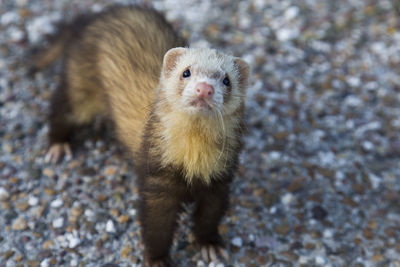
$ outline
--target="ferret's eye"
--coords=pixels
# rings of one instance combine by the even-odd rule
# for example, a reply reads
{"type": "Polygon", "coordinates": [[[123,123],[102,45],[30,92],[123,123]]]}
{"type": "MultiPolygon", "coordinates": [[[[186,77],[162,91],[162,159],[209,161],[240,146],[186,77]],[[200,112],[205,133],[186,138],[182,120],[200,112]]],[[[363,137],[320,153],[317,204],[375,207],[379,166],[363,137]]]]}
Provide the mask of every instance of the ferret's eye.
{"type": "Polygon", "coordinates": [[[230,81],[228,77],[225,77],[223,81],[223,84],[226,86],[230,86],[230,81]]]}
{"type": "Polygon", "coordinates": [[[191,76],[191,73],[189,69],[188,69],[184,71],[182,76],[184,77],[182,78],[186,78],[191,76]]]}

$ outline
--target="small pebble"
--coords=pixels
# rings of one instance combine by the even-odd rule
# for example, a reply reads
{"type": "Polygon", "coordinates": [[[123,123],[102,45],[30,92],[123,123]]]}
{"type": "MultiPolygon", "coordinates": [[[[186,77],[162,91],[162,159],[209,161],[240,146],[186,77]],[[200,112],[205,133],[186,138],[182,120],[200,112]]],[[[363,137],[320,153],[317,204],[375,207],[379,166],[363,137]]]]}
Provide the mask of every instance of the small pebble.
{"type": "Polygon", "coordinates": [[[13,222],[12,227],[13,230],[26,230],[27,228],[27,222],[25,218],[21,217],[18,218],[13,222]]]}
{"type": "Polygon", "coordinates": [[[137,210],[135,209],[131,209],[129,210],[128,211],[129,215],[133,217],[137,214],[137,210]]]}
{"type": "Polygon", "coordinates": [[[0,187],[0,199],[1,201],[6,200],[10,197],[10,195],[7,190],[3,187],[0,187]]]}
{"type": "Polygon", "coordinates": [[[296,6],[292,6],[290,7],[285,11],[284,16],[286,20],[290,20],[295,18],[298,14],[299,12],[299,8],[296,6]]]}
{"type": "Polygon", "coordinates": [[[64,223],[64,218],[61,217],[56,219],[52,222],[52,226],[55,228],[59,228],[63,227],[64,223]]]}
{"type": "Polygon", "coordinates": [[[45,259],[44,260],[40,262],[40,267],[49,267],[50,266],[49,259],[47,258],[45,259]]]}
{"type": "Polygon", "coordinates": [[[68,242],[68,247],[72,249],[78,246],[81,242],[80,238],[76,236],[76,232],[75,234],[67,233],[65,236],[68,242]]]}
{"type": "Polygon", "coordinates": [[[50,205],[52,208],[58,208],[62,206],[63,206],[63,200],[59,198],[58,198],[54,200],[53,200],[50,205]]]}
{"type": "Polygon", "coordinates": [[[125,223],[129,221],[130,217],[127,215],[122,215],[118,217],[118,222],[121,223],[125,223]]]}
{"type": "Polygon", "coordinates": [[[54,245],[54,241],[52,240],[48,240],[44,242],[42,246],[44,250],[45,249],[46,250],[52,248],[54,245]]]}
{"type": "Polygon", "coordinates": [[[120,252],[123,259],[124,258],[128,258],[131,254],[133,250],[132,247],[128,246],[126,246],[122,248],[120,252]]]}
{"type": "Polygon", "coordinates": [[[233,246],[241,247],[243,244],[243,242],[241,238],[239,237],[235,237],[231,240],[231,244],[235,245],[233,246]]]}
{"type": "Polygon", "coordinates": [[[55,174],[53,170],[49,168],[46,168],[42,170],[42,173],[48,177],[53,177],[55,174]]]}
{"type": "MultiPolygon", "coordinates": [[[[229,201],[232,205],[218,229],[223,238],[228,240],[229,266],[274,266],[386,266],[400,267],[399,214],[397,207],[400,202],[400,95],[400,42],[398,1],[332,1],[326,0],[286,1],[190,1],[184,5],[179,0],[135,1],[152,3],[195,47],[215,47],[240,57],[251,65],[251,74],[246,94],[243,149],[238,162],[239,167],[232,184],[229,201]]],[[[48,111],[51,97],[63,78],[62,65],[57,64],[31,76],[26,74],[30,65],[27,56],[33,47],[47,49],[58,24],[64,20],[71,21],[75,15],[98,12],[113,4],[133,2],[128,0],[46,1],[13,0],[0,2],[0,150],[0,265],[5,267],[90,266],[108,267],[123,266],[142,266],[143,251],[138,212],[140,204],[137,175],[132,167],[136,158],[124,156],[113,132],[95,133],[88,129],[91,137],[73,147],[74,160],[67,162],[64,157],[58,164],[44,163],[49,133],[48,111]]],[[[223,267],[222,263],[201,261],[192,227],[194,206],[188,205],[179,219],[175,244],[171,250],[173,261],[181,266],[223,267]]],[[[85,128],[76,135],[78,140],[87,135],[85,128]]]]}
{"type": "Polygon", "coordinates": [[[8,11],[10,12],[3,13],[0,18],[0,22],[2,25],[6,25],[10,24],[15,23],[20,19],[18,14],[14,11],[8,11]]]}
{"type": "Polygon", "coordinates": [[[289,193],[285,193],[282,197],[281,200],[282,204],[286,206],[289,206],[293,200],[294,196],[293,198],[293,194],[289,193]]]}
{"type": "Polygon", "coordinates": [[[330,229],[325,229],[323,232],[323,236],[324,238],[328,238],[328,239],[333,237],[333,231],[330,229]]]}
{"type": "Polygon", "coordinates": [[[7,250],[6,253],[5,251],[3,255],[2,255],[5,260],[7,260],[12,257],[15,253],[15,251],[11,250],[7,250]]]}
{"type": "Polygon", "coordinates": [[[30,206],[34,206],[38,205],[39,201],[39,198],[35,197],[36,196],[31,196],[30,198],[29,196],[28,202],[30,206]]]}
{"type": "Polygon", "coordinates": [[[328,214],[326,210],[321,206],[319,205],[312,207],[312,215],[314,219],[319,220],[324,220],[325,218],[328,214]]]}
{"type": "Polygon", "coordinates": [[[316,256],[315,259],[316,264],[320,265],[324,265],[326,262],[326,261],[323,257],[319,256],[316,256]]]}
{"type": "Polygon", "coordinates": [[[108,220],[106,224],[106,231],[110,233],[112,233],[116,232],[116,230],[114,224],[112,220],[108,220]]]}

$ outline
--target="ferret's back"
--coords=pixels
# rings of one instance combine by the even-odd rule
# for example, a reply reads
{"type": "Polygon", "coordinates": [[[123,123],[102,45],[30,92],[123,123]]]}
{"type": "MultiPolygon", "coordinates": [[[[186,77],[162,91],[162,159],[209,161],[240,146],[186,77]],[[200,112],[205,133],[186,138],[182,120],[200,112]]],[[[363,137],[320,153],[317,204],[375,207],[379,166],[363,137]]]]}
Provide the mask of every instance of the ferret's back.
{"type": "Polygon", "coordinates": [[[95,99],[93,109],[102,109],[112,116],[120,140],[127,145],[134,151],[138,150],[141,140],[143,128],[151,108],[155,89],[157,88],[161,71],[162,62],[164,54],[171,48],[185,45],[184,41],[176,33],[168,22],[158,13],[154,10],[140,7],[116,7],[94,18],[92,22],[88,24],[77,43],[71,45],[66,66],[70,77],[67,79],[78,84],[74,88],[79,88],[73,97],[85,97],[89,96],[95,99]]]}

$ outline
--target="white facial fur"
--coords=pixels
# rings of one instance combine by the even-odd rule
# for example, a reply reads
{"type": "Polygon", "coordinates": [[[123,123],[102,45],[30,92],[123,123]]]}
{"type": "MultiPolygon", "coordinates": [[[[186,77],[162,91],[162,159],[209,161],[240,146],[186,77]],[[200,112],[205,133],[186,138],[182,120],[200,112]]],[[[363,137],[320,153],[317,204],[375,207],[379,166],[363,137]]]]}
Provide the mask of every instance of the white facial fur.
{"type": "Polygon", "coordinates": [[[211,49],[198,49],[178,48],[180,53],[177,57],[173,67],[168,73],[163,69],[162,81],[163,87],[161,90],[165,90],[166,99],[174,109],[193,115],[215,115],[219,111],[224,115],[231,114],[240,107],[244,100],[245,90],[244,85],[240,84],[240,76],[239,67],[234,63],[237,58],[223,54],[211,49]],[[206,107],[200,107],[192,104],[193,101],[197,99],[196,90],[196,86],[203,82],[214,87],[214,94],[206,103],[210,103],[211,109],[206,107]],[[191,76],[186,78],[182,77],[183,72],[188,69],[190,70],[191,76]],[[226,76],[230,81],[230,86],[226,86],[223,81],[226,76]]]}
{"type": "Polygon", "coordinates": [[[200,112],[209,112],[209,107],[200,108],[196,106],[191,105],[190,103],[198,98],[196,92],[196,88],[198,84],[203,83],[210,85],[214,88],[214,93],[209,101],[213,109],[217,109],[221,110],[223,108],[224,96],[223,96],[227,89],[225,85],[222,82],[223,78],[220,77],[225,77],[224,72],[221,68],[214,73],[218,73],[218,75],[210,75],[201,71],[195,64],[188,68],[190,69],[191,73],[190,77],[183,79],[187,80],[186,86],[183,88],[181,102],[189,112],[193,113],[200,112]],[[217,76],[219,77],[212,77],[217,76]]]}

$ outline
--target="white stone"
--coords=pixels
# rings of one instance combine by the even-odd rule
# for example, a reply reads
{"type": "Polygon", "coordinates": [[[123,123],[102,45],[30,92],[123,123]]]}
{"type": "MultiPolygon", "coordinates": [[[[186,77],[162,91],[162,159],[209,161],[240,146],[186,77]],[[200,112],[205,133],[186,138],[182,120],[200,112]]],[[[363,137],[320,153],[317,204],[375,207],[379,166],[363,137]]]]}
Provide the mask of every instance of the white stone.
{"type": "Polygon", "coordinates": [[[62,206],[63,204],[63,200],[59,198],[54,200],[53,200],[50,205],[52,208],[58,208],[62,206]]]}
{"type": "Polygon", "coordinates": [[[361,106],[363,104],[362,100],[358,97],[353,95],[350,95],[346,97],[344,101],[346,106],[355,107],[361,106]]]}
{"type": "Polygon", "coordinates": [[[135,209],[130,209],[128,212],[129,215],[131,216],[135,216],[137,214],[137,210],[135,209]]]}
{"type": "Polygon", "coordinates": [[[284,18],[289,21],[290,20],[294,19],[299,13],[300,9],[296,6],[292,6],[288,8],[284,13],[284,18]]]}
{"type": "Polygon", "coordinates": [[[60,228],[62,227],[64,223],[64,219],[62,217],[55,219],[52,223],[53,227],[56,228],[60,228]]]}
{"type": "Polygon", "coordinates": [[[277,210],[276,206],[272,206],[269,211],[271,214],[275,214],[277,210]]]}
{"type": "Polygon", "coordinates": [[[315,263],[319,265],[321,265],[325,264],[326,260],[321,256],[316,256],[315,259],[315,263]]]}
{"type": "Polygon", "coordinates": [[[372,43],[371,47],[372,51],[379,55],[380,54],[385,52],[386,48],[385,43],[383,42],[376,42],[372,43]]]}
{"type": "Polygon", "coordinates": [[[353,76],[351,76],[346,79],[346,80],[348,84],[352,87],[359,87],[361,85],[361,81],[359,77],[353,76]]]}
{"type": "Polygon", "coordinates": [[[268,3],[264,0],[254,0],[253,2],[255,7],[258,9],[263,9],[267,4],[268,3]]]}
{"type": "Polygon", "coordinates": [[[321,51],[327,53],[331,51],[332,47],[329,43],[317,40],[312,40],[310,45],[311,45],[312,48],[318,51],[321,51]]]}
{"type": "Polygon", "coordinates": [[[308,258],[306,256],[302,255],[301,255],[298,260],[299,263],[302,264],[306,264],[308,262],[308,258]]]}
{"type": "Polygon", "coordinates": [[[93,221],[95,216],[95,213],[90,209],[86,209],[84,212],[84,214],[87,218],[88,220],[93,221]]]}
{"type": "Polygon", "coordinates": [[[75,258],[70,261],[71,266],[78,266],[78,260],[75,258]]]}
{"type": "Polygon", "coordinates": [[[96,13],[101,12],[104,8],[103,6],[98,3],[94,3],[96,4],[93,4],[91,8],[92,12],[96,13]]]}
{"type": "Polygon", "coordinates": [[[345,179],[345,174],[341,171],[339,170],[335,172],[335,177],[337,180],[341,180],[345,179]]]}
{"type": "Polygon", "coordinates": [[[66,237],[63,235],[59,235],[61,236],[57,236],[56,239],[58,243],[59,243],[61,247],[68,247],[68,243],[66,237]]]}
{"type": "Polygon", "coordinates": [[[329,239],[333,237],[333,231],[329,229],[325,229],[323,233],[324,238],[328,238],[329,239]]]}
{"type": "Polygon", "coordinates": [[[49,259],[44,259],[42,262],[41,260],[40,267],[49,267],[50,266],[49,261],[49,259]]]}
{"type": "Polygon", "coordinates": [[[381,183],[382,182],[382,178],[372,173],[370,173],[368,177],[369,177],[370,182],[373,189],[377,189],[381,183]]]}
{"type": "Polygon", "coordinates": [[[10,11],[5,13],[1,16],[1,17],[0,21],[2,25],[6,25],[17,22],[19,20],[19,16],[16,12],[12,11],[10,11]]]}
{"type": "Polygon", "coordinates": [[[22,40],[23,39],[25,35],[23,31],[22,31],[16,27],[13,27],[8,30],[8,31],[10,38],[10,40],[14,42],[18,42],[22,40]]]}
{"type": "Polygon", "coordinates": [[[4,200],[8,199],[10,195],[7,190],[3,187],[0,187],[0,200],[4,200]]]}
{"type": "Polygon", "coordinates": [[[28,1],[30,0],[15,0],[17,6],[20,7],[26,6],[28,1]]]}
{"type": "Polygon", "coordinates": [[[282,42],[288,41],[294,39],[299,36],[299,32],[297,29],[285,28],[281,28],[283,29],[279,29],[276,33],[277,39],[282,42]]]}
{"type": "Polygon", "coordinates": [[[269,157],[270,159],[276,161],[274,160],[279,160],[281,157],[281,153],[277,151],[272,151],[269,153],[269,157]]]}
{"type": "Polygon", "coordinates": [[[379,130],[382,126],[381,122],[377,121],[372,121],[367,124],[363,125],[358,128],[357,129],[354,134],[359,138],[366,132],[369,131],[379,130]]]}
{"type": "Polygon", "coordinates": [[[224,267],[226,266],[222,263],[218,263],[217,262],[216,267],[224,267]]]}
{"type": "Polygon", "coordinates": [[[255,241],[255,236],[253,234],[249,234],[248,239],[249,237],[249,241],[255,241]]]}
{"type": "Polygon", "coordinates": [[[49,34],[53,32],[54,32],[54,27],[52,23],[52,19],[49,17],[45,16],[41,16],[36,18],[28,23],[27,24],[27,31],[30,42],[35,43],[39,41],[44,34],[49,34]]]}
{"type": "Polygon", "coordinates": [[[206,265],[202,260],[198,260],[197,263],[197,267],[206,267],[206,265]]]}
{"type": "Polygon", "coordinates": [[[294,196],[293,198],[293,194],[289,193],[284,194],[281,198],[282,205],[283,203],[286,206],[290,205],[293,200],[294,196]]]}
{"type": "Polygon", "coordinates": [[[34,196],[30,196],[28,200],[28,204],[31,206],[36,206],[39,202],[39,198],[38,198],[34,196]]]}
{"type": "Polygon", "coordinates": [[[231,241],[232,244],[238,247],[241,247],[243,244],[243,242],[241,238],[239,237],[234,237],[231,241]]]}
{"type": "Polygon", "coordinates": [[[76,247],[80,244],[81,240],[75,235],[77,234],[73,234],[69,233],[65,235],[68,242],[68,247],[72,249],[76,247]]]}
{"type": "Polygon", "coordinates": [[[294,83],[290,80],[286,79],[284,81],[283,79],[282,86],[285,90],[286,89],[290,88],[293,84],[294,83]]]}
{"type": "Polygon", "coordinates": [[[245,29],[251,27],[252,23],[252,20],[247,16],[240,16],[239,19],[239,25],[241,29],[245,29]]]}
{"type": "Polygon", "coordinates": [[[362,144],[363,149],[367,150],[368,151],[372,151],[374,148],[374,144],[372,142],[368,141],[364,141],[362,144]]]}
{"type": "Polygon", "coordinates": [[[331,151],[323,152],[322,151],[318,153],[319,161],[320,159],[320,164],[323,166],[329,166],[335,162],[336,158],[335,154],[331,151]]]}
{"type": "Polygon", "coordinates": [[[106,231],[110,233],[112,233],[116,232],[116,230],[114,224],[112,220],[108,220],[106,224],[106,231]]]}

